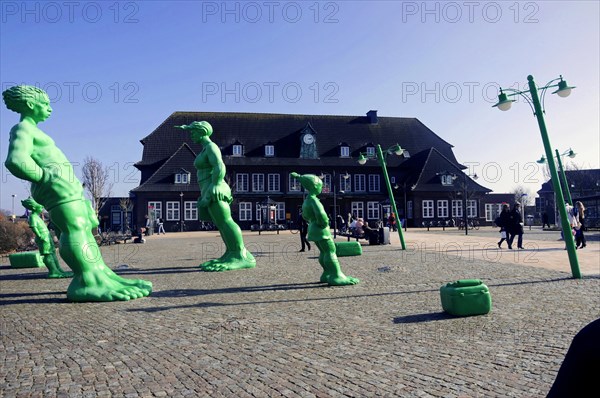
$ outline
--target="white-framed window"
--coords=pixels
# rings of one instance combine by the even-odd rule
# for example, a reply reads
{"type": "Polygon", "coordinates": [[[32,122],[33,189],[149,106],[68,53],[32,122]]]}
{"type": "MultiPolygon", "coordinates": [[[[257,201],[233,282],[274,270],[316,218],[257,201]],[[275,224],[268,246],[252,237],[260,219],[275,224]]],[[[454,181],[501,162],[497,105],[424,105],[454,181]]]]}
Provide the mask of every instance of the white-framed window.
{"type": "Polygon", "coordinates": [[[339,176],[340,178],[339,183],[340,181],[339,187],[340,185],[340,191],[349,192],[351,191],[351,177],[348,175],[344,174],[339,176]],[[347,177],[349,178],[344,178],[347,177]]]}
{"type": "Polygon", "coordinates": [[[422,203],[422,217],[425,218],[434,218],[434,201],[432,200],[423,200],[422,203]]]}
{"type": "Polygon", "coordinates": [[[408,201],[407,204],[407,218],[409,219],[413,219],[413,201],[408,201]]]}
{"type": "Polygon", "coordinates": [[[448,200],[438,200],[437,203],[437,217],[440,218],[448,218],[448,200]]]}
{"type": "Polygon", "coordinates": [[[198,220],[197,203],[197,201],[185,201],[184,204],[184,220],[187,221],[193,221],[198,220]]]}
{"type": "Polygon", "coordinates": [[[289,191],[294,192],[300,192],[302,188],[302,187],[299,181],[292,177],[291,172],[289,175],[289,191]]]}
{"type": "Polygon", "coordinates": [[[260,223],[263,223],[262,216],[261,211],[262,213],[262,207],[260,202],[256,202],[255,207],[255,220],[260,221],[260,223]]]}
{"type": "Polygon", "coordinates": [[[502,204],[500,203],[486,203],[485,206],[485,217],[486,221],[493,221],[500,215],[502,208],[502,204]]]}
{"type": "Polygon", "coordinates": [[[279,192],[280,190],[280,175],[278,174],[268,174],[268,183],[267,190],[270,192],[279,192]]]}
{"type": "Polygon", "coordinates": [[[274,145],[265,145],[265,157],[272,157],[275,155],[274,152],[274,145]]]}
{"type": "Polygon", "coordinates": [[[162,202],[160,201],[150,201],[148,202],[149,212],[154,210],[154,219],[162,218],[162,202]]]}
{"type": "Polygon", "coordinates": [[[372,158],[375,157],[375,147],[367,147],[367,156],[368,158],[372,158]]]}
{"type": "Polygon", "coordinates": [[[463,217],[463,207],[462,200],[452,200],[452,217],[455,218],[459,218],[463,217]]]}
{"type": "Polygon", "coordinates": [[[367,203],[367,219],[371,220],[376,219],[374,220],[379,220],[380,218],[380,210],[379,203],[377,202],[370,201],[368,202],[367,203]]]}
{"type": "Polygon", "coordinates": [[[166,220],[169,221],[179,221],[180,219],[180,202],[178,201],[167,201],[166,204],[166,220]]]}
{"type": "Polygon", "coordinates": [[[285,202],[277,202],[276,205],[276,218],[278,223],[282,223],[285,219],[285,202]]]}
{"type": "Polygon", "coordinates": [[[264,190],[264,174],[259,174],[253,173],[252,176],[252,191],[255,192],[263,192],[264,190]]]}
{"type": "Polygon", "coordinates": [[[121,211],[112,211],[111,214],[111,224],[114,225],[121,225],[121,211]]]}
{"type": "Polygon", "coordinates": [[[364,218],[364,206],[363,202],[351,202],[351,211],[352,215],[358,218],[364,218]]]}
{"type": "Polygon", "coordinates": [[[350,148],[347,146],[341,146],[340,149],[340,157],[350,157],[350,148]]]}
{"type": "Polygon", "coordinates": [[[252,203],[250,202],[240,202],[239,205],[239,220],[242,221],[251,221],[252,219],[252,203]]]}
{"type": "Polygon", "coordinates": [[[380,192],[380,176],[377,174],[370,174],[368,177],[368,188],[369,192],[380,192]]]}
{"type": "Polygon", "coordinates": [[[354,177],[354,187],[355,192],[365,192],[366,190],[365,182],[366,178],[364,174],[356,174],[354,177]]]}
{"type": "Polygon", "coordinates": [[[236,176],[236,192],[247,192],[248,190],[248,181],[249,175],[246,173],[237,173],[236,176]]]}
{"type": "Polygon", "coordinates": [[[452,175],[443,174],[445,175],[441,175],[441,182],[443,186],[449,186],[453,185],[453,184],[454,179],[452,175]]]}
{"type": "Polygon", "coordinates": [[[477,217],[477,200],[468,200],[467,203],[467,217],[469,218],[473,218],[477,217]]]}
{"type": "Polygon", "coordinates": [[[331,186],[332,179],[331,174],[325,174],[322,179],[323,183],[322,193],[330,193],[332,190],[332,184],[331,186]]]}
{"type": "Polygon", "coordinates": [[[190,180],[190,176],[189,173],[179,173],[175,175],[175,183],[178,184],[188,184],[190,180]]]}
{"type": "Polygon", "coordinates": [[[243,154],[243,146],[240,144],[236,144],[234,145],[233,146],[233,150],[232,152],[233,156],[242,156],[243,154]]]}

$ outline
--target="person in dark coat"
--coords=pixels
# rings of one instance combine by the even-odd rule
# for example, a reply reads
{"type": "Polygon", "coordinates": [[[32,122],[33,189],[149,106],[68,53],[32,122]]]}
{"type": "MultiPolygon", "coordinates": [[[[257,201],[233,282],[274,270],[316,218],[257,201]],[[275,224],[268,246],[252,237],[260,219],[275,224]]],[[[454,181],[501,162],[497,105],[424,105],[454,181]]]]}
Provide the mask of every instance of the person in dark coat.
{"type": "Polygon", "coordinates": [[[501,244],[506,240],[509,249],[513,249],[508,239],[508,226],[510,226],[511,219],[510,214],[510,209],[508,204],[504,204],[501,212],[498,218],[498,222],[497,224],[500,228],[501,238],[498,243],[498,247],[501,248],[501,244]]]}
{"type": "Polygon", "coordinates": [[[597,377],[600,372],[600,335],[600,318],[582,328],[573,339],[553,384],[546,398],[579,397],[591,396],[594,391],[598,391],[597,377]]]}
{"type": "Polygon", "coordinates": [[[547,213],[545,211],[542,215],[542,228],[544,228],[547,224],[548,228],[550,228],[549,219],[549,217],[547,213]]]}
{"type": "Polygon", "coordinates": [[[579,223],[579,227],[576,231],[575,237],[576,241],[576,248],[586,248],[586,241],[584,233],[585,227],[584,223],[585,221],[585,208],[582,202],[578,201],[574,203],[577,210],[577,215],[579,223]]]}
{"type": "Polygon", "coordinates": [[[511,250],[512,246],[515,236],[518,236],[517,248],[521,249],[525,249],[522,245],[523,239],[523,226],[520,205],[519,203],[515,203],[511,212],[510,213],[510,221],[508,230],[509,234],[508,245],[511,250]]]}
{"type": "Polygon", "coordinates": [[[300,234],[301,244],[301,248],[300,252],[304,252],[306,247],[308,247],[309,252],[311,250],[311,246],[308,240],[307,239],[308,228],[308,224],[306,220],[302,217],[302,211],[300,211],[298,217],[298,226],[300,234]]]}

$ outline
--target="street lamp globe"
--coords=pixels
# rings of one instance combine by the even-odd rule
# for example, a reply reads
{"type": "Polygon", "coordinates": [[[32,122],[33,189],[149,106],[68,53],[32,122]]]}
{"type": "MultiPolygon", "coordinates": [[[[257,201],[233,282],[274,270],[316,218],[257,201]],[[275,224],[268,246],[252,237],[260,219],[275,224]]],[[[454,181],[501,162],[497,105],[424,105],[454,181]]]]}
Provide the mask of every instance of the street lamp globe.
{"type": "Polygon", "coordinates": [[[358,159],[358,163],[361,165],[362,165],[366,164],[367,160],[367,159],[364,154],[361,153],[358,159]]]}
{"type": "Polygon", "coordinates": [[[552,92],[552,94],[556,94],[561,97],[563,98],[568,97],[571,93],[572,89],[576,87],[574,87],[568,86],[567,82],[564,80],[562,80],[562,76],[561,75],[561,80],[558,84],[558,90],[552,92]]]}
{"type": "Polygon", "coordinates": [[[498,102],[492,107],[496,107],[502,111],[507,111],[511,108],[512,104],[512,102],[516,102],[513,100],[508,99],[508,97],[506,93],[502,92],[502,89],[500,93],[498,96],[498,102]]]}

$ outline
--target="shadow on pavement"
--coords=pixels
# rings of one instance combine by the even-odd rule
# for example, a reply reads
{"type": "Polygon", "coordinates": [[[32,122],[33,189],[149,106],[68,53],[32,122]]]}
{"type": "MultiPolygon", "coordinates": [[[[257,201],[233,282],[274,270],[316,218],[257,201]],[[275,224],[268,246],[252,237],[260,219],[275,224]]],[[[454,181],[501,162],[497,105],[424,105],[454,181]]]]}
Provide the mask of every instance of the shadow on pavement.
{"type": "MultiPolygon", "coordinates": [[[[231,302],[207,302],[191,304],[171,306],[153,307],[131,309],[125,310],[129,312],[154,312],[183,309],[188,308],[202,308],[223,306],[224,307],[230,306],[272,304],[302,302],[351,299],[373,297],[377,297],[408,294],[417,294],[427,292],[438,292],[438,289],[421,290],[400,292],[391,292],[368,294],[349,295],[334,297],[324,297],[263,301],[231,302]]],[[[159,292],[152,293],[151,297],[190,297],[198,295],[206,295],[224,293],[255,292],[281,290],[288,290],[297,288],[292,287],[284,288],[275,286],[285,286],[314,285],[312,286],[300,287],[301,289],[312,288],[331,288],[323,284],[315,283],[303,283],[305,284],[281,285],[268,286],[249,288],[236,288],[209,290],[197,290],[193,289],[187,290],[179,290],[159,292]]]]}
{"type": "Polygon", "coordinates": [[[393,318],[393,324],[418,323],[442,320],[452,319],[457,318],[445,312],[439,312],[435,313],[427,313],[410,315],[399,317],[393,318]]]}
{"type": "Polygon", "coordinates": [[[65,303],[69,303],[66,298],[66,291],[57,291],[55,292],[24,293],[18,293],[0,294],[0,305],[29,304],[48,304],[65,303]],[[61,298],[53,297],[48,297],[32,298],[35,296],[50,296],[52,295],[61,295],[61,298]]]}

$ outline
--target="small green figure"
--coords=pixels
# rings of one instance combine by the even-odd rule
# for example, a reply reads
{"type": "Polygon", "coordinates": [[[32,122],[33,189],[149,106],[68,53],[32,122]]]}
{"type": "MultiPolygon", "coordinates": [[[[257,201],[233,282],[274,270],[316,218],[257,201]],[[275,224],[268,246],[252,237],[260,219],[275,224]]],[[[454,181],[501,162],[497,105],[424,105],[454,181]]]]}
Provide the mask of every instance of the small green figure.
{"type": "Polygon", "coordinates": [[[44,208],[32,198],[29,198],[21,201],[22,205],[31,212],[29,219],[29,225],[35,236],[35,242],[42,257],[44,263],[49,271],[48,278],[67,278],[73,276],[73,272],[66,272],[61,269],[59,261],[57,257],[53,239],[49,229],[44,221],[40,216],[44,208]]]}
{"type": "Polygon", "coordinates": [[[15,177],[32,182],[31,189],[33,199],[49,211],[51,221],[60,230],[59,251],[61,256],[74,273],[73,279],[67,290],[67,299],[78,302],[128,300],[148,296],[152,289],[152,283],[141,280],[128,280],[117,275],[105,264],[92,232],[92,228],[98,225],[98,221],[88,201],[83,200],[83,189],[80,181],[75,177],[72,166],[64,154],[55,144],[52,138],[38,128],[37,124],[47,119],[52,112],[48,95],[41,89],[31,86],[14,86],[3,92],[4,101],[8,109],[21,114],[20,122],[11,129],[8,153],[5,165],[15,177]]]}
{"type": "Polygon", "coordinates": [[[219,147],[210,140],[213,130],[211,125],[205,121],[199,122],[195,121],[187,125],[174,127],[190,131],[192,140],[196,143],[201,144],[203,149],[194,162],[194,166],[197,170],[197,179],[201,192],[197,205],[200,220],[213,222],[218,229],[226,247],[226,251],[220,258],[207,261],[199,266],[205,271],[224,271],[256,267],[256,261],[252,254],[245,248],[241,231],[239,227],[231,217],[230,204],[233,200],[231,190],[224,179],[226,171],[219,147]]]}
{"type": "Polygon", "coordinates": [[[322,191],[323,183],[319,177],[309,174],[301,175],[297,173],[293,172],[292,177],[300,181],[301,185],[307,190],[308,194],[302,205],[302,216],[308,223],[308,241],[314,241],[320,252],[319,258],[319,262],[323,269],[323,273],[320,278],[320,282],[327,283],[333,286],[353,285],[359,283],[359,279],[344,275],[342,271],[337,257],[335,245],[333,241],[329,225],[329,219],[322,204],[317,197],[322,191]]]}

